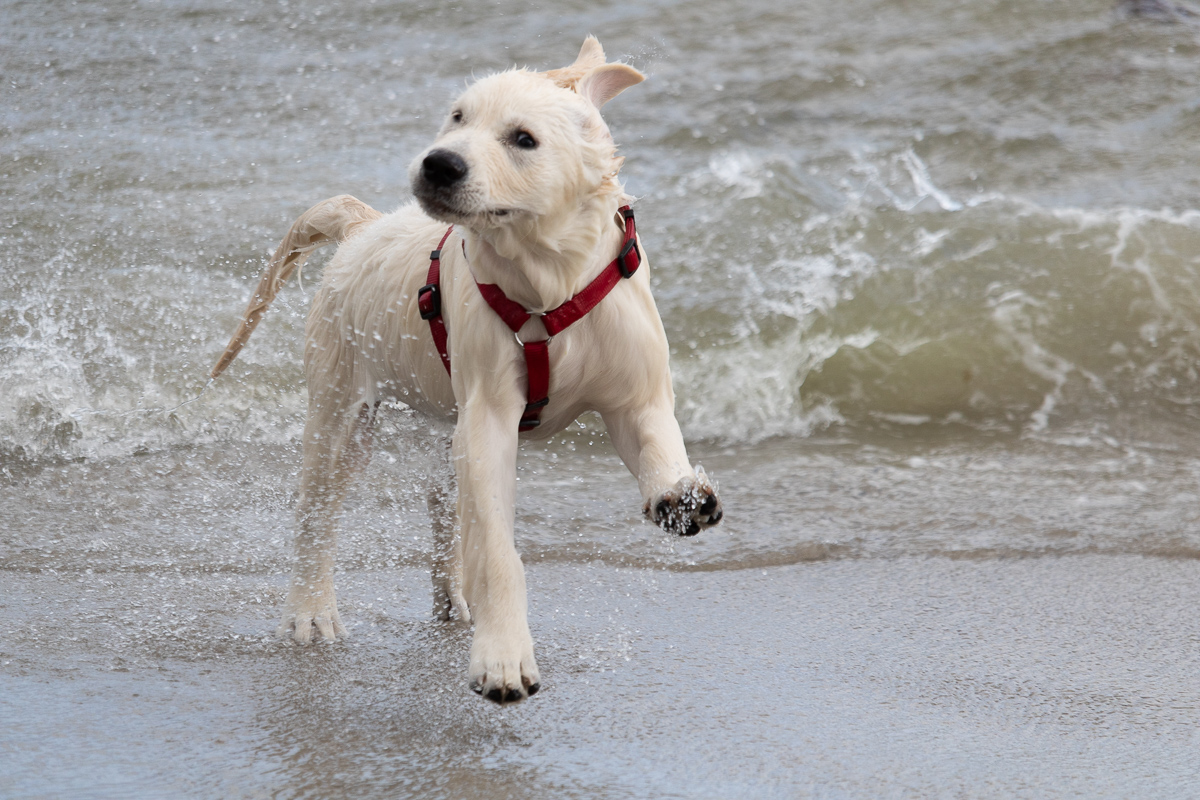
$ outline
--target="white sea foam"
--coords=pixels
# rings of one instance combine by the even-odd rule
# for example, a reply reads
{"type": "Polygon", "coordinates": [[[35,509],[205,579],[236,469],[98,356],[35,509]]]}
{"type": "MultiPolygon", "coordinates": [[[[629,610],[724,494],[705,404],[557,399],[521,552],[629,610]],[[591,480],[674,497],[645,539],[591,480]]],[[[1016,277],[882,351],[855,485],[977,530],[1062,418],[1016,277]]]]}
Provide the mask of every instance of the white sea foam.
{"type": "Polygon", "coordinates": [[[770,177],[769,172],[765,176],[763,162],[744,151],[734,151],[715,156],[709,160],[708,168],[721,184],[734,190],[736,199],[748,199],[762,194],[766,180],[770,177]]]}

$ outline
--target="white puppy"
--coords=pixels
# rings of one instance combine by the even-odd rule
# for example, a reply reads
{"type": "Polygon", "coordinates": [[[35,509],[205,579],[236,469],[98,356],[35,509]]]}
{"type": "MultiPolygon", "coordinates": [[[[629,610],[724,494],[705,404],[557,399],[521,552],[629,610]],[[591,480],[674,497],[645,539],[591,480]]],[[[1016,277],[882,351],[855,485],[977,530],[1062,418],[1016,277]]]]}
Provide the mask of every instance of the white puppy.
{"type": "Polygon", "coordinates": [[[621,162],[599,108],[644,76],[625,64],[607,63],[597,40],[589,36],[572,66],[544,73],[515,69],[478,80],[456,100],[434,144],[414,160],[409,172],[416,202],[384,216],[348,195],[325,200],[299,217],[266,269],[241,325],[212,374],[215,378],[232,361],[285,280],[320,243],[339,241],[307,320],[305,358],[310,405],[304,433],[296,565],[280,630],[302,643],[343,634],[332,581],[336,521],[348,484],[367,460],[374,410],[382,399],[395,398],[422,412],[455,421],[451,452],[458,491],[459,536],[440,492],[430,497],[435,539],[435,607],[443,618],[474,620],[469,676],[473,689],[500,703],[523,700],[541,685],[527,620],[524,572],[513,538],[516,452],[519,438],[548,438],[590,409],[600,412],[620,456],[638,480],[646,516],[669,531],[688,536],[719,521],[723,513],[714,485],[690,464],[675,416],[666,339],[618,173],[621,162]],[[430,275],[434,248],[439,275],[430,275]]]}

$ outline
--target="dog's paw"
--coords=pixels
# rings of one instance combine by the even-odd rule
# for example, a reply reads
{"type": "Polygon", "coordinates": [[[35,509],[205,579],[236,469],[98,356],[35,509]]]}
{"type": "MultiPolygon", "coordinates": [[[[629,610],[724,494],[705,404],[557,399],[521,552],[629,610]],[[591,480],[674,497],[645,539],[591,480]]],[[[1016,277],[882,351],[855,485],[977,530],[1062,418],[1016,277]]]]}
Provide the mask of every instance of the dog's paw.
{"type": "Polygon", "coordinates": [[[643,510],[648,519],[668,532],[683,536],[693,536],[703,529],[718,524],[724,515],[716,486],[710,481],[702,468],[697,466],[695,477],[684,477],[671,489],[646,502],[643,510]]]}
{"type": "Polygon", "coordinates": [[[463,623],[471,623],[470,611],[461,590],[452,584],[449,579],[435,578],[434,584],[433,611],[435,618],[444,621],[456,620],[463,623]]]}
{"type": "Polygon", "coordinates": [[[533,655],[532,641],[529,635],[503,637],[482,635],[477,631],[471,647],[469,679],[472,690],[492,701],[502,705],[519,702],[537,693],[540,688],[539,670],[533,655]]]}
{"type": "Polygon", "coordinates": [[[309,644],[316,633],[317,637],[332,641],[345,636],[347,632],[340,619],[334,590],[331,582],[317,587],[301,586],[294,582],[289,591],[282,620],[276,631],[277,636],[291,639],[300,644],[309,644]]]}

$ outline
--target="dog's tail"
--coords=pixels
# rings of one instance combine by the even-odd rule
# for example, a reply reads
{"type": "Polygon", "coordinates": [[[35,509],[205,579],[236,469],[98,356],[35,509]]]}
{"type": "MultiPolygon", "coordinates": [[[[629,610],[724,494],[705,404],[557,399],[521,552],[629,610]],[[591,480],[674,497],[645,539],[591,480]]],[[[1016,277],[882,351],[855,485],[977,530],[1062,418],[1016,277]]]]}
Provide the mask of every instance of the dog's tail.
{"type": "Polygon", "coordinates": [[[341,242],[351,237],[365,225],[381,217],[381,213],[349,195],[340,195],[321,202],[306,211],[296,220],[262,273],[258,287],[248,304],[241,322],[221,357],[210,373],[212,379],[217,378],[235,358],[247,341],[266,310],[290,275],[305,262],[313,250],[329,242],[341,242]]]}

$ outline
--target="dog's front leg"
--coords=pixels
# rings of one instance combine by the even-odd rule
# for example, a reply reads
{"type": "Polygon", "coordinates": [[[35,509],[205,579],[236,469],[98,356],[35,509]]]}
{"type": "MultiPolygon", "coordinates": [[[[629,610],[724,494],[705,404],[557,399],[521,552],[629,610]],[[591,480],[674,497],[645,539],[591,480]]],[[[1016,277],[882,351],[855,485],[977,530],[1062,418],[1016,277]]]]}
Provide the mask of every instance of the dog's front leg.
{"type": "Polygon", "coordinates": [[[464,561],[464,592],[475,627],[470,656],[469,677],[473,690],[498,703],[518,702],[539,689],[539,678],[527,616],[526,588],[523,566],[515,547],[513,531],[516,475],[517,430],[523,403],[515,393],[501,401],[476,395],[460,406],[453,444],[454,459],[459,491],[458,506],[464,561]]]}
{"type": "Polygon", "coordinates": [[[643,407],[622,409],[602,415],[611,438],[623,461],[638,480],[643,500],[643,511],[647,518],[667,531],[680,535],[690,536],[721,521],[723,511],[716,487],[701,468],[690,466],[682,435],[673,412],[673,397],[669,395],[659,402],[643,407]]]}

